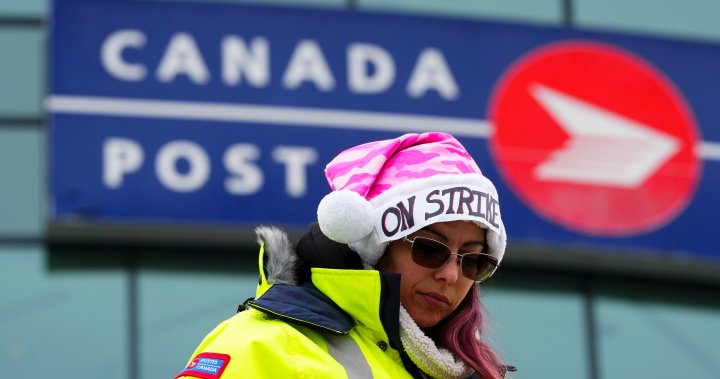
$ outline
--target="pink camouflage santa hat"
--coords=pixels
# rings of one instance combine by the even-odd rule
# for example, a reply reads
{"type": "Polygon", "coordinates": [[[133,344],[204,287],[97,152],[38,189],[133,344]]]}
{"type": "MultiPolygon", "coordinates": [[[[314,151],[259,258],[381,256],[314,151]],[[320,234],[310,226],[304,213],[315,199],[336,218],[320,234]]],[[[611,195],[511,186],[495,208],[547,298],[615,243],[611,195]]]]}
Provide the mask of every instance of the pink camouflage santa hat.
{"type": "Polygon", "coordinates": [[[367,143],[343,151],[327,165],[325,171],[327,179],[333,191],[322,199],[318,207],[318,222],[322,232],[332,240],[348,244],[368,266],[374,266],[380,259],[388,242],[399,239],[433,223],[460,220],[471,221],[486,229],[489,253],[501,262],[506,244],[506,235],[500,212],[497,192],[492,182],[483,175],[480,169],[461,143],[450,134],[439,132],[429,132],[418,134],[410,133],[397,138],[367,143]]]}

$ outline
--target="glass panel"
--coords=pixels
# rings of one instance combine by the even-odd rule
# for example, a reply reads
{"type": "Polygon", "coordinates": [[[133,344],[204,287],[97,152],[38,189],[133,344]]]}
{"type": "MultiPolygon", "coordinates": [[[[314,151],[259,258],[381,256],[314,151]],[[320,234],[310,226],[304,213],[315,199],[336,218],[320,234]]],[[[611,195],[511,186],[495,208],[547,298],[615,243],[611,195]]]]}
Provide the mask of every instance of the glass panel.
{"type": "Polygon", "coordinates": [[[38,117],[41,113],[41,98],[45,76],[44,72],[45,66],[43,62],[45,55],[42,51],[42,34],[40,28],[0,28],[0,51],[5,52],[2,56],[2,70],[0,70],[0,117],[38,117]]]}
{"type": "Polygon", "coordinates": [[[44,133],[38,129],[13,127],[14,128],[0,128],[0,176],[2,180],[0,187],[0,236],[6,236],[39,237],[42,231],[41,203],[45,193],[41,187],[43,172],[42,144],[44,133]]]}
{"type": "Polygon", "coordinates": [[[602,378],[685,378],[702,379],[717,378],[720,367],[720,356],[717,349],[720,338],[720,302],[715,291],[660,285],[650,286],[629,283],[623,286],[616,284],[605,284],[604,295],[597,300],[598,333],[600,345],[600,372],[602,378]]]}
{"type": "Polygon", "coordinates": [[[48,4],[48,0],[4,0],[0,2],[0,16],[7,17],[44,17],[48,4]]]}
{"type": "Polygon", "coordinates": [[[713,0],[664,0],[660,6],[655,0],[638,0],[634,1],[618,0],[576,0],[574,4],[576,25],[586,27],[616,28],[629,31],[646,32],[654,34],[704,39],[720,40],[720,25],[717,21],[717,16],[720,11],[720,2],[713,0]]]}
{"type": "Polygon", "coordinates": [[[492,343],[507,363],[517,367],[518,371],[511,377],[515,379],[529,378],[540,379],[572,378],[577,379],[588,378],[588,358],[583,301],[573,282],[535,273],[517,273],[508,271],[499,273],[486,284],[481,285],[484,306],[488,316],[488,332],[492,343]]]}
{"type": "Polygon", "coordinates": [[[439,15],[465,17],[496,18],[512,20],[519,20],[548,23],[560,23],[562,19],[562,0],[487,0],[483,1],[469,0],[438,1],[432,0],[357,0],[358,8],[366,10],[382,10],[421,13],[431,15],[439,15]]]}
{"type": "Polygon", "coordinates": [[[256,251],[222,253],[202,251],[189,252],[144,253],[141,259],[141,269],[139,275],[139,303],[141,340],[140,376],[145,379],[162,378],[172,378],[183,369],[194,350],[206,335],[221,322],[235,314],[238,306],[246,299],[254,295],[258,280],[256,251]],[[249,259],[237,259],[238,254],[249,259]]]}
{"type": "MultiPolygon", "coordinates": [[[[90,271],[77,266],[89,267],[92,257],[80,255],[74,258],[58,253],[48,262],[48,253],[41,245],[0,245],[0,361],[3,378],[48,378],[65,377],[93,379],[98,378],[126,379],[128,375],[127,314],[127,278],[118,266],[93,267],[90,271]],[[59,263],[63,268],[56,268],[54,263],[59,263]]],[[[105,252],[93,250],[92,255],[99,256],[105,252]]]]}

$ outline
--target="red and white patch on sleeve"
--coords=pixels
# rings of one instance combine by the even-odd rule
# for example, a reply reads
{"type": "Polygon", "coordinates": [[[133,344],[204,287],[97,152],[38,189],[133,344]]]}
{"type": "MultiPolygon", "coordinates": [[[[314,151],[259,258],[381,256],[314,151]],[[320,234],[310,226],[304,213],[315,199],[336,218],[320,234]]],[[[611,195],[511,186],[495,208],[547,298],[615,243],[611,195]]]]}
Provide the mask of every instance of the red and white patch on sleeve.
{"type": "Polygon", "coordinates": [[[230,356],[226,354],[214,353],[201,353],[196,356],[181,373],[176,376],[176,379],[183,376],[194,377],[204,379],[219,379],[222,373],[227,366],[230,360],[230,356]]]}

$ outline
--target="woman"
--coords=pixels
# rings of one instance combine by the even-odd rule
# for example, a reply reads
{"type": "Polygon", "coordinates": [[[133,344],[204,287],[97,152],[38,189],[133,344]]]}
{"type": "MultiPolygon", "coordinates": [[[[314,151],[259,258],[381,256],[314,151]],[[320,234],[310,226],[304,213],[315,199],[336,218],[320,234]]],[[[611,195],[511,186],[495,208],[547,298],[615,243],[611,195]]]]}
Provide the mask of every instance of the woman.
{"type": "Polygon", "coordinates": [[[367,143],[344,151],[327,165],[325,172],[333,192],[324,197],[318,207],[318,220],[293,248],[283,232],[274,228],[263,227],[256,229],[260,245],[260,281],[255,298],[245,302],[237,315],[222,323],[204,339],[178,378],[372,378],[502,378],[506,370],[493,350],[482,341],[483,323],[477,284],[491,276],[502,260],[506,241],[496,190],[461,144],[448,133],[405,134],[395,139],[367,143]]]}

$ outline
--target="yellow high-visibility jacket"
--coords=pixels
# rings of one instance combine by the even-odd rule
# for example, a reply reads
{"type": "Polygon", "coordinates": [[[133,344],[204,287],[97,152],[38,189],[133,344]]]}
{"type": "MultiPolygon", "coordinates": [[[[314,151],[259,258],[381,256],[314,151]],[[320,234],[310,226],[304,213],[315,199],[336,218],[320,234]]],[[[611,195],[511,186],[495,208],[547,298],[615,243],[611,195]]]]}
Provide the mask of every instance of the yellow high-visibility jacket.
{"type": "Polygon", "coordinates": [[[399,334],[399,277],[395,274],[387,274],[372,270],[311,268],[311,283],[300,284],[274,284],[266,278],[265,254],[277,254],[268,245],[268,241],[264,240],[259,253],[260,279],[255,299],[246,301],[243,311],[223,322],[210,332],[196,349],[185,368],[176,378],[226,379],[231,378],[403,378],[422,377],[419,370],[402,350],[399,334]]]}

